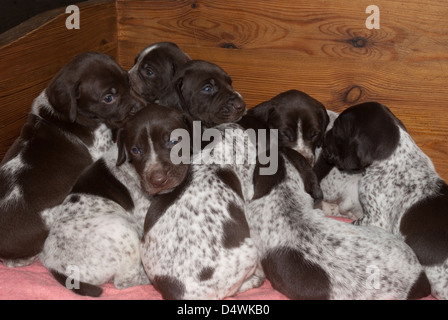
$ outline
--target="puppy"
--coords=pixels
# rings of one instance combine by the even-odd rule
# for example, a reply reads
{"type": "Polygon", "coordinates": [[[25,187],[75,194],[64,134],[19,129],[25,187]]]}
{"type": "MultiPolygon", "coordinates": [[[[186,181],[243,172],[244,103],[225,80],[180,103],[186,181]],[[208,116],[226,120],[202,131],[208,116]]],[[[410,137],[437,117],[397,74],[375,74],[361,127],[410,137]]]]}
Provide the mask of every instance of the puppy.
{"type": "Polygon", "coordinates": [[[446,271],[448,267],[448,250],[446,244],[448,240],[448,186],[437,173],[430,158],[420,150],[402,124],[385,105],[374,102],[367,102],[348,108],[337,118],[332,129],[326,135],[322,154],[326,160],[341,170],[363,172],[359,184],[359,199],[364,211],[364,216],[354,222],[358,225],[372,225],[382,227],[403,239],[414,250],[430,281],[433,295],[438,298],[448,299],[448,277],[446,271]]]}
{"type": "MultiPolygon", "coordinates": [[[[257,246],[263,271],[275,289],[292,299],[413,299],[427,296],[430,292],[428,280],[413,251],[403,242],[391,234],[377,227],[361,227],[326,218],[321,209],[314,209],[315,200],[306,190],[310,189],[309,184],[316,185],[317,178],[307,160],[299,152],[281,145],[278,160],[278,171],[273,175],[259,175],[256,168],[253,180],[255,189],[253,199],[246,205],[246,215],[251,233],[251,237],[257,246]]],[[[275,115],[272,123],[268,123],[269,127],[277,127],[275,115]]],[[[290,145],[295,145],[294,141],[289,141],[290,145]]],[[[283,145],[280,138],[278,144],[283,145]]]]}
{"type": "Polygon", "coordinates": [[[305,93],[297,90],[289,90],[279,94],[268,101],[264,102],[249,110],[248,114],[257,118],[267,123],[271,129],[278,129],[279,141],[280,145],[295,150],[304,156],[307,161],[312,165],[314,164],[314,156],[316,148],[321,146],[326,128],[329,122],[329,117],[323,104],[313,98],[305,93]]]}
{"type": "Polygon", "coordinates": [[[246,112],[246,105],[242,97],[232,86],[232,81],[230,77],[222,68],[215,64],[206,61],[198,60],[192,60],[183,65],[176,73],[174,81],[174,91],[170,101],[165,101],[167,105],[182,110],[191,116],[193,120],[197,120],[201,121],[204,127],[212,127],[219,124],[238,121],[246,112]]]}
{"type": "Polygon", "coordinates": [[[321,187],[307,184],[307,191],[316,199],[321,192],[323,197],[322,208],[326,215],[337,216],[341,215],[356,218],[363,215],[358,199],[357,185],[360,175],[341,172],[336,168],[328,166],[324,160],[319,157],[325,131],[332,127],[334,121],[338,114],[325,108],[323,104],[305,93],[297,90],[290,90],[279,94],[268,101],[262,103],[253,108],[248,110],[248,116],[253,116],[268,123],[270,128],[279,130],[279,145],[294,149],[305,157],[311,166],[315,165],[321,187]]]}
{"type": "MultiPolygon", "coordinates": [[[[358,185],[361,178],[361,173],[342,171],[328,163],[321,154],[322,148],[318,147],[315,151],[316,159],[314,169],[321,187],[323,195],[322,209],[327,216],[344,216],[354,220],[361,218],[363,215],[363,210],[359,200],[358,185]]],[[[326,131],[330,130],[333,126],[335,120],[339,114],[330,110],[327,110],[330,120],[327,126],[326,131]]]]}
{"type": "Polygon", "coordinates": [[[91,52],[79,55],[59,71],[47,87],[33,103],[31,111],[19,137],[8,151],[0,165],[0,259],[7,266],[27,265],[41,250],[48,232],[40,216],[45,210],[61,203],[69,192],[83,170],[102,155],[112,144],[111,128],[119,126],[128,115],[138,110],[141,106],[140,101],[131,94],[127,73],[111,58],[105,54],[91,52]]]}
{"type": "Polygon", "coordinates": [[[150,203],[150,196],[160,193],[169,192],[183,181],[188,170],[189,164],[172,165],[169,156],[171,149],[177,142],[176,138],[170,139],[170,135],[173,130],[181,128],[189,131],[190,125],[188,119],[175,110],[157,105],[150,105],[139,112],[127,122],[124,128],[119,131],[117,144],[108,153],[85,170],[62,205],[55,208],[47,216],[47,222],[52,226],[40,257],[42,262],[52,273],[59,282],[81,295],[98,296],[102,293],[98,286],[110,281],[114,282],[115,287],[121,288],[150,283],[140,261],[139,247],[144,219],[150,203]]]}
{"type": "Polygon", "coordinates": [[[253,190],[251,177],[255,164],[247,160],[239,162],[234,160],[237,155],[254,152],[254,146],[240,126],[233,124],[224,124],[211,129],[220,134],[214,141],[213,152],[206,148],[203,152],[193,155],[192,164],[184,182],[172,192],[154,196],[145,221],[143,241],[141,247],[142,262],[149,278],[165,299],[221,299],[262,284],[263,278],[254,273],[258,263],[257,251],[251,238],[244,212],[245,201],[252,196],[253,190]],[[224,163],[217,160],[226,159],[224,163]],[[212,158],[206,156],[213,154],[212,158]]]}
{"type": "Polygon", "coordinates": [[[188,61],[192,59],[175,44],[170,42],[159,42],[151,45],[141,51],[135,59],[134,66],[129,70],[129,74],[133,89],[147,102],[152,103],[156,102],[165,105],[169,105],[173,103],[171,100],[174,92],[174,77],[177,70],[188,61]]]}
{"type": "MultiPolygon", "coordinates": [[[[300,153],[310,165],[314,164],[314,155],[316,150],[320,148],[326,128],[329,122],[329,117],[323,104],[313,98],[306,93],[296,90],[289,90],[279,94],[271,99],[260,104],[248,110],[247,114],[239,123],[246,127],[254,127],[254,122],[248,119],[252,118],[256,119],[255,127],[260,126],[262,122],[266,128],[278,130],[278,143],[280,147],[284,147],[292,149],[300,153]]],[[[318,202],[322,201],[323,196],[321,188],[314,174],[309,175],[307,170],[301,170],[302,179],[309,182],[305,186],[308,193],[318,202]]]]}

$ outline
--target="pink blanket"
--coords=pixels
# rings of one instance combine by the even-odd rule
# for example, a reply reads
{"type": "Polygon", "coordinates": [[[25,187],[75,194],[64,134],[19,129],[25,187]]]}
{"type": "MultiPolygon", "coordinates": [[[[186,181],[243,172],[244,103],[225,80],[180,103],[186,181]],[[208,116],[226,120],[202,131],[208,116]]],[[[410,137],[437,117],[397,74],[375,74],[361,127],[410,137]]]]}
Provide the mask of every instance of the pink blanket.
{"type": "MultiPolygon", "coordinates": [[[[110,283],[103,286],[103,294],[98,298],[85,297],[77,295],[64,287],[56,281],[53,277],[38,261],[29,266],[16,268],[7,268],[0,263],[0,299],[19,300],[41,299],[45,300],[56,299],[64,300],[81,299],[123,300],[140,299],[162,299],[161,295],[151,285],[137,286],[121,290],[117,289],[110,283]]],[[[286,300],[287,298],[279,292],[274,290],[267,280],[261,287],[241,293],[228,300],[286,300]]]]}
{"type": "MultiPolygon", "coordinates": [[[[116,300],[149,299],[153,300],[158,299],[162,299],[161,295],[151,285],[137,286],[121,290],[117,289],[110,283],[103,286],[103,294],[98,298],[84,297],[76,294],[67,289],[56,281],[53,277],[38,261],[29,266],[16,268],[7,268],[0,263],[0,300],[31,300],[40,299],[46,300],[57,299],[62,300],[85,299],[116,300]]],[[[266,280],[264,284],[258,288],[246,291],[228,299],[229,300],[287,300],[285,296],[272,288],[271,284],[266,280]]],[[[431,295],[423,299],[434,299],[431,295]]],[[[339,218],[338,220],[349,221],[349,220],[339,218]]]]}

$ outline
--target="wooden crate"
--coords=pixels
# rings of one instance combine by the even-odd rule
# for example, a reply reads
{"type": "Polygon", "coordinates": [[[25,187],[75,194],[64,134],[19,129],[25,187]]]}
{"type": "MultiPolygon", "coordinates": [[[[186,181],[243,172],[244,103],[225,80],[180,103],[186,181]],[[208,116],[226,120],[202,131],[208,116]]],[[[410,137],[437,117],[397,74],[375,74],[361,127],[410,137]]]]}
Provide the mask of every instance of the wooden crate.
{"type": "Polygon", "coordinates": [[[246,1],[236,0],[219,1],[213,0],[128,0],[106,1],[86,1],[79,4],[81,23],[79,30],[68,30],[65,26],[65,7],[40,15],[5,33],[0,36],[0,159],[17,136],[32,102],[61,66],[83,51],[100,51],[112,55],[125,69],[129,69],[139,51],[151,43],[159,41],[173,41],[193,58],[209,60],[222,66],[233,78],[235,88],[244,96],[249,108],[283,91],[294,88],[308,93],[325,104],[327,108],[340,112],[349,106],[364,101],[375,100],[386,104],[402,120],[417,143],[432,159],[441,176],[448,181],[448,46],[448,7],[445,0],[378,0],[374,3],[370,0],[277,0],[246,1]],[[365,11],[370,4],[376,4],[380,11],[380,29],[368,29],[364,24],[369,15],[365,11]]]}

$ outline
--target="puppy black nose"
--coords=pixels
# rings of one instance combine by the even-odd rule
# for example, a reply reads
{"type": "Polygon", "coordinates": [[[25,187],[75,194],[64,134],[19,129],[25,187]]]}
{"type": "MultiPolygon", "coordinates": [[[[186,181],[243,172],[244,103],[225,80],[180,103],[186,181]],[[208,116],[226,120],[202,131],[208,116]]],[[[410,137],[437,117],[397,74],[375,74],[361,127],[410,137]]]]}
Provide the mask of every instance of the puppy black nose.
{"type": "Polygon", "coordinates": [[[166,182],[168,178],[166,172],[163,170],[159,170],[152,172],[149,178],[149,182],[154,186],[158,186],[157,187],[161,186],[166,182]]]}
{"type": "Polygon", "coordinates": [[[246,108],[246,104],[244,100],[239,97],[241,96],[235,95],[229,99],[228,104],[230,106],[236,111],[239,112],[243,112],[246,108]]]}

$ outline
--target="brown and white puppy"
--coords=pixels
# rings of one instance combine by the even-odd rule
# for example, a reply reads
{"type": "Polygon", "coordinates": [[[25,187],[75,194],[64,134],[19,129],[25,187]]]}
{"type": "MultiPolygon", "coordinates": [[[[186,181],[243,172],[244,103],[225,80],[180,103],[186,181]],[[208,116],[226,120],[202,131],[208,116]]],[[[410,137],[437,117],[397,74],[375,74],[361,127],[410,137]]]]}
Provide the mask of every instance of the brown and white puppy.
{"type": "Polygon", "coordinates": [[[98,296],[103,292],[99,286],[111,280],[117,288],[123,288],[150,283],[141,264],[139,249],[144,220],[153,195],[168,192],[184,181],[188,171],[189,163],[174,165],[170,160],[171,149],[179,142],[178,137],[170,135],[175,129],[182,129],[189,133],[191,127],[190,120],[179,111],[153,104],[143,109],[133,116],[119,132],[118,141],[107,153],[84,171],[62,205],[55,207],[47,216],[51,229],[40,257],[42,262],[62,285],[67,285],[67,279],[72,280],[68,288],[81,295],[98,296]],[[159,180],[160,174],[165,177],[164,181],[159,180]]]}
{"type": "Polygon", "coordinates": [[[202,160],[210,155],[210,150],[194,154],[189,172],[184,182],[171,192],[153,196],[144,225],[144,235],[141,244],[141,254],[142,262],[149,278],[165,299],[221,299],[260,285],[264,279],[255,271],[258,264],[258,254],[251,237],[245,216],[245,202],[253,195],[252,178],[255,165],[244,159],[241,163],[235,155],[255,152],[255,148],[246,132],[235,123],[217,125],[213,130],[217,134],[212,156],[224,160],[206,164],[202,160]]]}
{"type": "Polygon", "coordinates": [[[322,210],[328,215],[334,216],[343,215],[352,218],[363,214],[358,200],[357,183],[360,175],[341,172],[336,168],[330,167],[319,157],[325,131],[329,130],[338,114],[326,109],[320,102],[303,92],[295,90],[289,90],[278,95],[268,101],[262,103],[248,111],[248,116],[255,116],[268,123],[270,128],[279,130],[279,146],[291,148],[303,155],[310,165],[314,165],[320,182],[320,189],[312,183],[315,179],[309,179],[305,176],[301,177],[305,182],[306,191],[312,194],[313,198],[317,200],[319,195],[323,196],[322,210]]]}
{"type": "Polygon", "coordinates": [[[172,94],[174,90],[173,82],[176,71],[191,58],[179,48],[176,44],[169,42],[159,42],[151,45],[142,50],[135,59],[134,65],[129,71],[130,78],[134,91],[149,103],[157,102],[163,105],[169,105],[167,99],[172,99],[172,94]]]}
{"type": "Polygon", "coordinates": [[[19,137],[8,151],[1,163],[0,170],[0,259],[5,265],[12,266],[29,263],[41,250],[48,233],[40,215],[45,210],[61,203],[69,192],[78,177],[85,168],[102,155],[112,144],[112,133],[110,129],[119,126],[126,117],[141,107],[139,101],[131,93],[127,73],[109,56],[99,53],[90,52],[79,55],[59,71],[48,86],[33,103],[31,111],[19,137]]]}
{"type": "Polygon", "coordinates": [[[232,86],[232,82],[231,78],[222,68],[215,64],[206,61],[198,60],[193,60],[186,63],[176,74],[174,81],[176,94],[174,101],[177,97],[177,102],[168,104],[169,106],[178,108],[189,114],[193,120],[197,120],[201,121],[203,126],[210,127],[220,124],[238,121],[246,112],[246,104],[242,97],[232,86]]]}
{"type": "Polygon", "coordinates": [[[326,109],[323,104],[313,98],[305,93],[297,90],[291,90],[281,93],[269,100],[264,102],[249,110],[248,114],[260,119],[267,123],[271,129],[278,129],[279,137],[279,145],[283,147],[287,147],[297,151],[304,156],[307,161],[312,165],[314,164],[314,154],[317,147],[321,146],[325,132],[329,119],[326,109]]]}
{"type": "Polygon", "coordinates": [[[181,155],[188,158],[184,161],[175,165],[171,159],[173,146],[182,141],[182,136],[171,136],[174,129],[183,128],[191,134],[192,126],[191,119],[186,115],[182,114],[177,110],[155,104],[148,106],[148,110],[140,113],[142,113],[154,116],[148,121],[149,116],[136,117],[125,125],[124,129],[119,132],[119,152],[117,165],[121,165],[126,159],[131,162],[136,171],[141,178],[143,190],[149,195],[160,194],[171,192],[185,177],[188,171],[190,164],[189,158],[191,154],[181,155]]]}
{"type": "Polygon", "coordinates": [[[264,273],[275,289],[293,299],[413,299],[427,296],[430,290],[428,280],[414,252],[402,241],[384,230],[374,227],[360,227],[326,218],[321,209],[315,209],[316,201],[319,201],[319,185],[312,168],[301,154],[286,146],[297,146],[297,139],[305,139],[312,148],[314,140],[317,146],[325,131],[327,118],[325,109],[305,94],[297,91],[289,91],[274,98],[275,104],[268,102],[252,108],[244,118],[259,113],[268,123],[269,127],[280,131],[278,161],[278,170],[272,175],[259,175],[256,169],[253,177],[254,195],[245,207],[247,220],[250,228],[250,235],[257,247],[264,273]],[[376,284],[372,286],[372,271],[377,273],[376,284]]]}
{"type": "Polygon", "coordinates": [[[367,102],[350,107],[343,111],[335,121],[333,128],[326,133],[322,153],[327,161],[341,170],[358,172],[362,173],[359,183],[359,198],[364,215],[353,223],[360,225],[371,225],[384,228],[402,239],[413,249],[424,268],[430,282],[433,296],[448,300],[448,277],[446,271],[448,267],[448,185],[437,173],[431,160],[416,144],[402,123],[386,106],[376,102],[367,102]]]}

